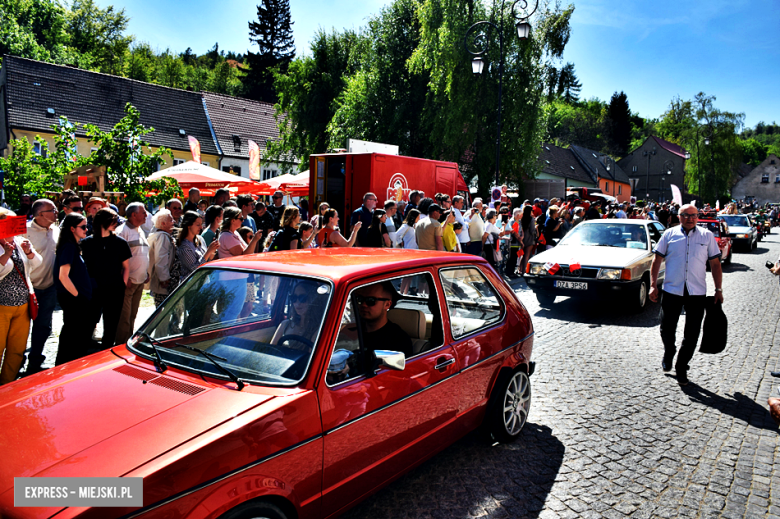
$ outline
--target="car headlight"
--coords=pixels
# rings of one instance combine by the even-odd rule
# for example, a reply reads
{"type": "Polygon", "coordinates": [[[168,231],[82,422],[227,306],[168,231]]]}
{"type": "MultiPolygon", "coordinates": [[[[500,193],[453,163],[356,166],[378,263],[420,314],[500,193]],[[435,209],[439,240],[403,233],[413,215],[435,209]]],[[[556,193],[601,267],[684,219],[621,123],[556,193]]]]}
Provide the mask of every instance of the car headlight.
{"type": "Polygon", "coordinates": [[[739,236],[742,238],[746,238],[746,239],[750,237],[750,235],[748,234],[744,234],[739,236]]]}
{"type": "Polygon", "coordinates": [[[606,269],[602,268],[599,272],[597,278],[598,279],[615,280],[619,280],[621,277],[622,269],[606,269]]]}
{"type": "Polygon", "coordinates": [[[537,263],[531,263],[530,265],[530,269],[529,273],[535,275],[540,275],[546,273],[546,272],[543,267],[543,264],[537,263]]]}

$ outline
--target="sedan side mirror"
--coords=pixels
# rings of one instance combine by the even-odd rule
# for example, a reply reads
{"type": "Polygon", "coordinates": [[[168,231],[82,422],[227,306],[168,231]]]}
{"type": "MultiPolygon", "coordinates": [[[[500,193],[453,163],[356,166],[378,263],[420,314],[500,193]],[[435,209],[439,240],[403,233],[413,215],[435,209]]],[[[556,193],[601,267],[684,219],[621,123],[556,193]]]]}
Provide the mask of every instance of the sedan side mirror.
{"type": "Polygon", "coordinates": [[[401,371],[405,368],[405,357],[404,353],[400,352],[384,350],[374,350],[375,364],[375,369],[386,368],[394,370],[401,371]]]}

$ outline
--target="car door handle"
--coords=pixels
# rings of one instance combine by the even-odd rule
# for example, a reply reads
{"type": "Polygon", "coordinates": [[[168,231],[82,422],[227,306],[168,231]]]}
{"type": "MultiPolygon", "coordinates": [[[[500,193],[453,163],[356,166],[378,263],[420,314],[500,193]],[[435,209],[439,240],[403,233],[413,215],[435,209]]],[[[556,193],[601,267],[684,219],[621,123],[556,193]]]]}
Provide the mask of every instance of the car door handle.
{"type": "Polygon", "coordinates": [[[446,368],[446,367],[455,363],[455,359],[453,358],[445,359],[447,358],[441,358],[437,360],[437,364],[435,365],[435,369],[440,370],[442,370],[446,368]]]}

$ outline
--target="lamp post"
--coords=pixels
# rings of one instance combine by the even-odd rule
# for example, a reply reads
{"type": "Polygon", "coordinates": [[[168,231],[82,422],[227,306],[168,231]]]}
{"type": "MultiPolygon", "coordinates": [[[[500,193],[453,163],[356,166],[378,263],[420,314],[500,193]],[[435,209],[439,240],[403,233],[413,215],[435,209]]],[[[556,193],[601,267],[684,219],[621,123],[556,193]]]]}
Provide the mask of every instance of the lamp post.
{"type": "Polygon", "coordinates": [[[616,180],[616,162],[611,156],[607,155],[603,155],[602,158],[604,162],[605,169],[612,174],[613,192],[613,197],[616,193],[616,186],[615,188],[616,180]]]}
{"type": "Polygon", "coordinates": [[[650,196],[649,177],[649,173],[650,163],[651,157],[657,153],[655,147],[653,147],[652,151],[645,150],[642,155],[647,157],[647,162],[646,185],[646,203],[649,202],[650,196]]]}
{"type": "Polygon", "coordinates": [[[672,176],[672,171],[674,167],[674,163],[671,159],[664,162],[661,178],[661,193],[659,197],[659,202],[665,202],[665,191],[664,184],[665,176],[672,176]]]}
{"type": "MultiPolygon", "coordinates": [[[[495,169],[496,186],[500,184],[499,174],[500,160],[502,89],[502,81],[504,62],[503,38],[501,28],[492,22],[488,21],[479,21],[469,27],[464,38],[464,45],[468,53],[473,56],[472,61],[472,73],[481,75],[484,69],[485,61],[483,57],[489,49],[489,42],[487,36],[488,31],[492,28],[498,33],[499,45],[499,53],[498,76],[499,83],[498,90],[498,102],[495,169]],[[470,37],[474,37],[471,41],[471,46],[469,45],[470,37]]],[[[533,6],[529,9],[529,0],[515,0],[512,6],[512,14],[517,21],[516,26],[517,35],[520,40],[526,40],[530,34],[531,26],[528,20],[538,7],[538,0],[533,0],[533,6]],[[522,15],[518,16],[514,10],[519,5],[522,15]]],[[[504,5],[504,0],[502,0],[500,13],[503,17],[504,5]]]]}

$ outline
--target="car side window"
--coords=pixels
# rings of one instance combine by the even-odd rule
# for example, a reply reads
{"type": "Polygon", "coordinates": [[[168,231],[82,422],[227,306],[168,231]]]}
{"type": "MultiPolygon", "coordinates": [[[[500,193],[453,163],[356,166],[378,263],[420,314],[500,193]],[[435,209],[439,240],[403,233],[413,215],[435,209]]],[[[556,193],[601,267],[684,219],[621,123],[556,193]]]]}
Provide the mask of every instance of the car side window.
{"type": "Polygon", "coordinates": [[[500,321],[504,314],[504,306],[502,300],[480,270],[474,267],[463,267],[443,270],[440,273],[449,314],[453,338],[458,339],[500,321]]]}
{"type": "Polygon", "coordinates": [[[333,385],[365,374],[371,367],[373,350],[402,351],[408,359],[444,345],[443,323],[434,281],[430,274],[423,273],[367,284],[352,290],[344,310],[338,336],[328,368],[326,383],[333,385]],[[362,328],[362,333],[358,333],[357,312],[362,328]],[[376,319],[385,324],[377,330],[376,319]]]}

